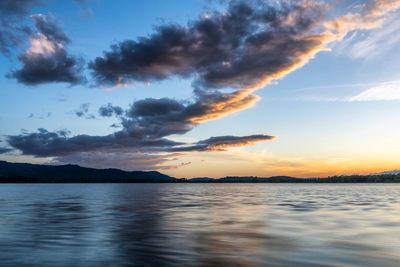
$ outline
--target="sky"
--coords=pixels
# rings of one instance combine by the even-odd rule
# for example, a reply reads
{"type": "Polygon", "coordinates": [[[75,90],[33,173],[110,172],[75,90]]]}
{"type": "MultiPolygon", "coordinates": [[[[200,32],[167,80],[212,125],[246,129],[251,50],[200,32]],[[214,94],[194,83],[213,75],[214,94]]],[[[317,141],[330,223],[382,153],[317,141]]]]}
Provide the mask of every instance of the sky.
{"type": "Polygon", "coordinates": [[[400,62],[400,0],[333,1],[259,1],[153,0],[149,1],[63,0],[0,0],[0,160],[52,164],[75,164],[98,168],[119,168],[127,170],[156,170],[175,177],[271,176],[284,175],[307,177],[376,172],[400,169],[400,76],[399,72],[400,62]]]}

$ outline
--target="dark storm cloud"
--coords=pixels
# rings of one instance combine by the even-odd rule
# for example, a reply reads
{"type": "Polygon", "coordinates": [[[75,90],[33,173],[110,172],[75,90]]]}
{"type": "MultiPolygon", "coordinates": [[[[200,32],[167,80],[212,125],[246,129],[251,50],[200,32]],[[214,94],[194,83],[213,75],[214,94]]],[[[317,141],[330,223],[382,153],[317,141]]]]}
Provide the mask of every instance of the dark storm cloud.
{"type": "Polygon", "coordinates": [[[82,76],[83,60],[70,55],[64,47],[69,43],[69,39],[57,23],[53,17],[42,15],[33,15],[32,18],[36,27],[39,32],[30,36],[30,48],[18,57],[23,66],[18,70],[13,71],[8,74],[8,77],[15,78],[19,82],[28,85],[36,85],[51,82],[65,82],[74,85],[85,82],[85,78],[82,76]]]}
{"type": "Polygon", "coordinates": [[[116,116],[120,116],[123,115],[124,110],[121,107],[113,105],[111,103],[107,103],[109,104],[103,106],[99,108],[99,115],[103,117],[110,117],[114,115],[116,116]]]}
{"type": "Polygon", "coordinates": [[[307,38],[304,34],[310,34],[310,30],[320,17],[320,6],[311,6],[305,7],[302,1],[297,4],[284,4],[272,6],[260,1],[257,6],[247,2],[233,1],[225,13],[211,12],[192,22],[187,27],[176,25],[165,25],[158,27],[156,32],[148,37],[141,37],[137,41],[127,40],[113,45],[109,51],[89,64],[98,83],[115,84],[127,82],[132,80],[141,81],[161,80],[175,75],[187,77],[191,75],[195,76],[196,83],[206,87],[230,87],[237,88],[251,85],[258,81],[268,74],[273,75],[287,68],[295,62],[299,56],[320,44],[321,40],[317,38],[307,38]]]}

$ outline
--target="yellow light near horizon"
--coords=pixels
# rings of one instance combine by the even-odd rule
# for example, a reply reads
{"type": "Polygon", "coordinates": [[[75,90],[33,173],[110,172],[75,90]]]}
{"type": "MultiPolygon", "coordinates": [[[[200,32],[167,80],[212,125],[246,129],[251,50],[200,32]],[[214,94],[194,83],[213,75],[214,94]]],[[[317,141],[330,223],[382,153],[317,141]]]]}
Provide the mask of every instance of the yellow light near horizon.
{"type": "Polygon", "coordinates": [[[336,175],[353,174],[367,174],[399,169],[400,163],[399,158],[365,156],[354,158],[347,158],[329,157],[319,158],[293,157],[274,155],[267,155],[255,152],[249,152],[238,149],[238,150],[219,153],[205,152],[193,152],[184,157],[186,161],[193,163],[180,168],[165,170],[164,173],[177,177],[187,178],[204,176],[211,177],[238,176],[261,176],[266,177],[270,176],[283,175],[298,177],[323,177],[336,175]]]}

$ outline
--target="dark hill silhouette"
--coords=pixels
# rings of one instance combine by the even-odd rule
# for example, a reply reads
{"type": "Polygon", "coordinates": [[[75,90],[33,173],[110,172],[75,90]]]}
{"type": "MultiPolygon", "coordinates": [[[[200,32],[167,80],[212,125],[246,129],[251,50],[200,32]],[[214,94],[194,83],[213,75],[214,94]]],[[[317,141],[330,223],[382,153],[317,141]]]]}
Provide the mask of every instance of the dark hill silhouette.
{"type": "Polygon", "coordinates": [[[12,163],[4,161],[0,161],[0,182],[24,182],[75,183],[96,182],[100,183],[107,182],[171,182],[177,180],[174,178],[155,171],[146,172],[142,171],[125,171],[117,169],[98,169],[82,167],[77,165],[58,165],[60,166],[20,163],[12,163]]]}

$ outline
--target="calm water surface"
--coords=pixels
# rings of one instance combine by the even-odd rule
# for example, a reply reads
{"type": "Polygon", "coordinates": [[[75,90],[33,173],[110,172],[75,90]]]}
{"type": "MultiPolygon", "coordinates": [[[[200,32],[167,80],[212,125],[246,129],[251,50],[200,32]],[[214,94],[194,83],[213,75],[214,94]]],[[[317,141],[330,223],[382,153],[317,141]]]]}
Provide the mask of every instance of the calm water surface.
{"type": "Polygon", "coordinates": [[[344,184],[340,185],[300,184],[71,184],[13,185],[0,185],[0,266],[158,266],[377,266],[400,266],[400,185],[389,184],[369,185],[344,184]]]}

